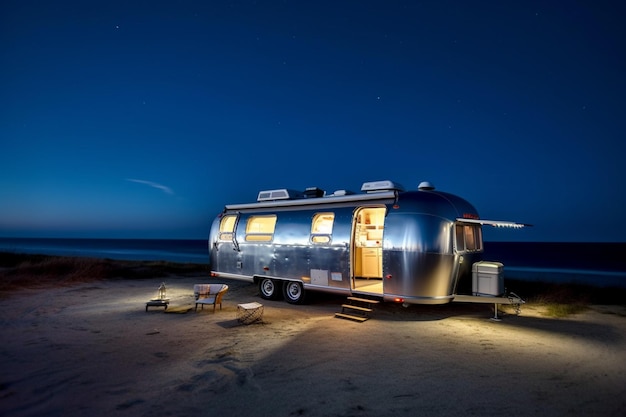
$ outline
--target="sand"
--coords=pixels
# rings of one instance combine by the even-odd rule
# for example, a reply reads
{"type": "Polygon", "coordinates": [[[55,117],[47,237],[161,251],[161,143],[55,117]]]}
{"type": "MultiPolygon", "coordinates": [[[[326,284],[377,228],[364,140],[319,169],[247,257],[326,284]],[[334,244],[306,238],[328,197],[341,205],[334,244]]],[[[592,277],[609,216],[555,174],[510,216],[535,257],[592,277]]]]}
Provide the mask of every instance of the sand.
{"type": "Polygon", "coordinates": [[[377,307],[370,320],[362,323],[333,318],[344,297],[315,296],[308,305],[295,306],[282,301],[262,301],[255,286],[244,282],[193,277],[169,277],[167,282],[171,313],[155,307],[145,312],[145,302],[154,297],[162,279],[94,281],[61,287],[19,290],[0,300],[1,347],[0,410],[1,416],[300,416],[415,416],[419,415],[478,416],[624,416],[626,412],[626,319],[623,306],[598,306],[563,319],[544,317],[540,307],[524,306],[520,315],[500,313],[501,321],[492,320],[491,305],[459,304],[402,307],[391,303],[377,307]],[[223,282],[230,286],[221,310],[186,311],[193,305],[193,284],[223,282]],[[255,301],[264,304],[263,322],[243,326],[237,320],[237,305],[255,301]]]}

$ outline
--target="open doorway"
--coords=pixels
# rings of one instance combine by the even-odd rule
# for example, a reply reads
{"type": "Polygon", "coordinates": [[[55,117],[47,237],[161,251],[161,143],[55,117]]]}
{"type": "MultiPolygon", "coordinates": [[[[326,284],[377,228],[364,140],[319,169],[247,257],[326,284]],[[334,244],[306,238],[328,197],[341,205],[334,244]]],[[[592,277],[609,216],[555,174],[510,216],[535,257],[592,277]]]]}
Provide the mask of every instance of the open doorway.
{"type": "Polygon", "coordinates": [[[384,207],[366,207],[358,208],[355,212],[353,222],[352,273],[352,290],[365,293],[379,294],[383,294],[382,257],[382,248],[386,208],[384,207]]]}

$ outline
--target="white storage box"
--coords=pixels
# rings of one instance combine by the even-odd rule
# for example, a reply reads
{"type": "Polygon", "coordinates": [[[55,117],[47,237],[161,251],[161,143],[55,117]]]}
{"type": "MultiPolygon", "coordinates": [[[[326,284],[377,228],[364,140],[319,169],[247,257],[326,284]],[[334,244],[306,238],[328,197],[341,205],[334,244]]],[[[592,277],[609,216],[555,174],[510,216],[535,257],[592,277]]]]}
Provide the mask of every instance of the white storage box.
{"type": "Polygon", "coordinates": [[[498,262],[482,261],[472,264],[472,275],[473,279],[472,284],[472,291],[474,296],[500,296],[504,294],[504,287],[503,264],[498,262]]]}

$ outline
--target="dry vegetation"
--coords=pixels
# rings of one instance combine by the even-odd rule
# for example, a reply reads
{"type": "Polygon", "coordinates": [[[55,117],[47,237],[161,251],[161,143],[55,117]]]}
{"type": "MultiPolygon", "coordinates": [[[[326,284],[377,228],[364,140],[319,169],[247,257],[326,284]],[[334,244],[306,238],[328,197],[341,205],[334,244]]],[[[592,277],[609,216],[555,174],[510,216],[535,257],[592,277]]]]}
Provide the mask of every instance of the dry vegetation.
{"type": "Polygon", "coordinates": [[[543,282],[529,281],[507,280],[507,286],[511,288],[515,288],[515,292],[523,297],[529,306],[541,306],[547,316],[556,317],[563,317],[585,311],[591,305],[622,305],[626,304],[626,289],[618,288],[603,288],[577,284],[562,284],[543,282]]]}
{"type": "Polygon", "coordinates": [[[208,273],[208,265],[184,263],[176,263],[161,261],[125,261],[108,259],[19,254],[8,252],[0,252],[0,294],[25,288],[38,288],[63,285],[70,285],[74,283],[114,279],[143,279],[165,277],[172,275],[186,276],[191,274],[208,273]]]}

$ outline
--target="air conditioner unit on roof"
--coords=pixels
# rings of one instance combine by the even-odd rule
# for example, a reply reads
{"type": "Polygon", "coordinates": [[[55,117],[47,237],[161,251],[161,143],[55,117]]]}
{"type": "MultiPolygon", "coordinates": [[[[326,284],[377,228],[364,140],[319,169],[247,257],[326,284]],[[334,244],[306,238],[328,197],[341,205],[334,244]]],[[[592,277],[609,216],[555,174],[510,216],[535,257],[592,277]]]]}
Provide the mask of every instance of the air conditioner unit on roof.
{"type": "Polygon", "coordinates": [[[270,190],[260,191],[258,195],[257,201],[259,202],[263,201],[286,200],[302,198],[302,194],[297,191],[286,189],[278,189],[274,190],[270,190]]]}
{"type": "Polygon", "coordinates": [[[379,181],[367,182],[363,183],[362,188],[361,186],[361,191],[367,192],[394,191],[404,191],[404,188],[399,184],[389,180],[379,181]]]}

